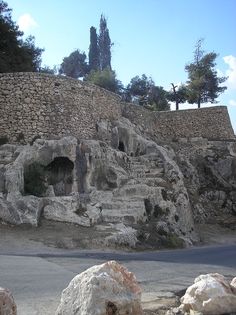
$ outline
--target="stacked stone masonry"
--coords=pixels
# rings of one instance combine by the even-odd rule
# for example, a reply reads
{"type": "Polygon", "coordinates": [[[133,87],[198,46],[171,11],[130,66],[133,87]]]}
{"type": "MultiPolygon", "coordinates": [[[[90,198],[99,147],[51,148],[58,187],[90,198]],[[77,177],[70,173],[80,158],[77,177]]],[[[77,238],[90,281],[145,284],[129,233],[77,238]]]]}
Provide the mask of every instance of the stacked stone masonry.
{"type": "Polygon", "coordinates": [[[228,114],[227,107],[221,106],[214,107],[197,110],[188,110],[165,112],[152,112],[138,106],[130,104],[123,104],[119,96],[94,85],[65,77],[36,73],[11,73],[7,74],[0,74],[0,139],[5,137],[11,142],[30,142],[33,138],[38,136],[46,138],[56,137],[57,138],[67,135],[72,135],[78,138],[92,139],[96,133],[96,122],[102,119],[112,120],[117,119],[123,115],[128,118],[134,123],[141,126],[148,133],[161,140],[172,140],[185,137],[204,137],[210,139],[234,139],[234,134],[228,114]]]}
{"type": "Polygon", "coordinates": [[[132,104],[128,104],[124,106],[123,115],[133,123],[141,126],[144,131],[148,134],[154,135],[158,140],[176,140],[180,138],[187,138],[202,137],[211,140],[228,140],[235,139],[234,132],[230,120],[227,108],[226,106],[217,106],[198,109],[193,109],[173,111],[158,112],[154,112],[146,110],[140,106],[136,106],[132,104]]]}
{"type": "Polygon", "coordinates": [[[24,137],[25,142],[31,141],[35,137],[39,136],[47,138],[52,136],[57,137],[61,137],[67,135],[73,135],[79,138],[92,138],[96,132],[96,121],[100,119],[115,119],[121,116],[121,108],[119,102],[119,96],[93,85],[84,83],[80,81],[60,76],[54,76],[45,74],[33,73],[14,73],[12,74],[0,74],[0,133],[1,137],[5,136],[12,142],[16,142],[24,137]]]}

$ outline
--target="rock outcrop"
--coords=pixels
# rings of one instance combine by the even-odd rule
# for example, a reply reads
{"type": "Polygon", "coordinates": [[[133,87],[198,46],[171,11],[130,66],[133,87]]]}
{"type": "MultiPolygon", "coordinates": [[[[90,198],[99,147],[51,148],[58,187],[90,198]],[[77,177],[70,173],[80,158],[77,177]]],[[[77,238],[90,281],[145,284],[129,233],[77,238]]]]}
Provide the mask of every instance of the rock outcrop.
{"type": "Polygon", "coordinates": [[[7,144],[0,146],[0,219],[11,224],[29,224],[37,226],[41,218],[72,223],[97,229],[108,225],[113,232],[101,240],[102,245],[136,247],[140,245],[151,248],[168,247],[179,247],[192,244],[199,241],[195,228],[195,223],[218,222],[220,218],[230,218],[235,215],[236,203],[236,146],[234,141],[210,141],[201,138],[183,139],[170,143],[161,143],[125,118],[114,121],[99,121],[96,126],[97,134],[94,140],[77,139],[73,137],[51,140],[37,139],[30,145],[11,145],[7,144]]]}
{"type": "Polygon", "coordinates": [[[55,315],[86,315],[90,314],[99,315],[116,315],[114,314],[124,315],[128,314],[133,315],[139,315],[143,314],[141,306],[141,290],[133,273],[129,272],[126,268],[114,261],[110,261],[100,265],[94,266],[73,278],[67,288],[62,292],[61,301],[55,315]]]}
{"type": "Polygon", "coordinates": [[[192,311],[201,313],[205,315],[216,315],[229,314],[236,311],[236,298],[235,287],[228,283],[226,279],[222,275],[218,274],[207,274],[205,275],[201,275],[194,280],[194,284],[188,288],[185,294],[181,299],[181,305],[179,309],[183,312],[188,312],[192,311]]]}
{"type": "Polygon", "coordinates": [[[185,139],[185,143],[171,144],[175,151],[179,166],[184,176],[185,185],[187,189],[193,213],[195,223],[203,223],[207,222],[211,223],[224,222],[224,220],[236,214],[236,143],[233,141],[208,141],[207,139],[199,138],[195,138],[189,140],[185,139]]]}
{"type": "Polygon", "coordinates": [[[16,315],[17,313],[17,308],[12,295],[10,291],[7,289],[1,288],[0,286],[0,314],[3,315],[16,315]]]}

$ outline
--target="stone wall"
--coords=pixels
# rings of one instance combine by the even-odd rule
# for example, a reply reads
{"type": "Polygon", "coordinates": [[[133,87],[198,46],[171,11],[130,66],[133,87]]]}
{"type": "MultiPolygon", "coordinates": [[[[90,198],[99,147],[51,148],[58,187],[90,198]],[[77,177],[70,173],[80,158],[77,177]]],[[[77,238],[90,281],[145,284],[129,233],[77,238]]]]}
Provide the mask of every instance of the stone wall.
{"type": "Polygon", "coordinates": [[[134,123],[141,126],[143,130],[161,140],[174,140],[187,137],[191,138],[196,137],[202,137],[217,140],[236,139],[234,133],[230,120],[227,108],[226,106],[217,106],[198,109],[192,109],[175,111],[157,112],[148,111],[138,105],[128,104],[123,107],[123,115],[134,123]]]}
{"type": "Polygon", "coordinates": [[[0,139],[6,137],[11,142],[29,142],[35,137],[39,136],[47,138],[52,137],[61,137],[67,135],[73,135],[79,138],[92,138],[96,133],[96,122],[101,119],[107,119],[111,120],[119,118],[123,115],[128,118],[134,123],[142,126],[144,130],[161,140],[172,140],[183,137],[205,137],[209,139],[234,139],[234,134],[226,107],[220,106],[208,108],[167,112],[152,112],[138,106],[130,104],[122,104],[119,96],[96,86],[76,80],[60,76],[55,76],[37,73],[12,73],[10,74],[0,74],[0,139]]]}
{"type": "Polygon", "coordinates": [[[27,142],[39,135],[43,137],[53,136],[60,137],[66,135],[73,135],[79,138],[89,138],[93,137],[96,131],[96,121],[100,119],[114,119],[121,116],[120,97],[103,89],[93,85],[76,80],[63,77],[37,73],[14,73],[10,74],[0,74],[0,137],[6,136],[12,143],[23,138],[27,142]]]}

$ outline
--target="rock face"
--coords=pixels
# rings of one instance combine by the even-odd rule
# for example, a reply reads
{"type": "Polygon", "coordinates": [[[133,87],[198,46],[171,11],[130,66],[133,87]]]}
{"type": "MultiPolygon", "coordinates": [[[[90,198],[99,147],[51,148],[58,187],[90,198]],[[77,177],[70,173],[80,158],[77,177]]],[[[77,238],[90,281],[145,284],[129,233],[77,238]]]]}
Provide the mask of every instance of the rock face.
{"type": "Polygon", "coordinates": [[[61,301],[55,315],[86,315],[90,314],[97,315],[124,315],[128,314],[133,315],[139,315],[143,314],[141,306],[141,290],[136,280],[135,276],[124,267],[114,261],[110,261],[101,265],[94,266],[73,278],[67,288],[62,292],[61,301]]]}
{"type": "Polygon", "coordinates": [[[36,139],[32,145],[11,145],[7,144],[0,146],[0,219],[11,224],[21,224],[25,223],[37,226],[41,217],[51,220],[73,223],[97,229],[109,224],[111,229],[116,226],[116,232],[103,239],[104,245],[137,247],[141,244],[147,248],[178,247],[198,242],[198,236],[195,229],[195,223],[218,222],[220,218],[228,219],[236,215],[236,146],[234,141],[210,141],[201,138],[183,139],[166,144],[145,133],[140,126],[134,126],[126,117],[115,121],[99,121],[96,126],[97,134],[94,140],[86,140],[67,137],[57,140],[36,139]]]}
{"type": "MultiPolygon", "coordinates": [[[[56,141],[36,140],[35,145],[20,146],[4,145],[0,147],[0,159],[1,179],[2,185],[0,193],[0,216],[2,220],[12,224],[20,224],[24,223],[38,226],[37,225],[45,207],[53,205],[55,195],[58,201],[54,207],[54,212],[59,212],[63,206],[70,212],[68,204],[72,204],[75,208],[74,199],[69,202],[62,197],[72,194],[75,186],[73,173],[74,163],[70,160],[75,160],[77,140],[73,136],[56,141]]],[[[72,218],[75,222],[77,217],[72,218]]]]}
{"type": "MultiPolygon", "coordinates": [[[[236,311],[236,298],[235,287],[228,283],[222,275],[218,274],[206,274],[198,277],[194,280],[194,284],[188,288],[185,294],[181,299],[181,303],[180,310],[188,312],[193,311],[200,312],[206,315],[219,315],[234,312],[236,311]]],[[[235,281],[233,279],[232,283],[235,281]]]]}
{"type": "MultiPolygon", "coordinates": [[[[235,216],[236,202],[236,143],[232,141],[209,141],[206,139],[198,138],[194,138],[183,143],[173,144],[174,149],[178,160],[178,164],[184,176],[185,185],[187,189],[193,213],[195,223],[211,223],[222,222],[229,217],[235,216]]],[[[233,229],[233,224],[230,225],[233,229]]]]}
{"type": "Polygon", "coordinates": [[[10,291],[7,289],[1,288],[0,286],[0,314],[3,315],[16,315],[17,313],[17,308],[12,295],[10,291]]]}

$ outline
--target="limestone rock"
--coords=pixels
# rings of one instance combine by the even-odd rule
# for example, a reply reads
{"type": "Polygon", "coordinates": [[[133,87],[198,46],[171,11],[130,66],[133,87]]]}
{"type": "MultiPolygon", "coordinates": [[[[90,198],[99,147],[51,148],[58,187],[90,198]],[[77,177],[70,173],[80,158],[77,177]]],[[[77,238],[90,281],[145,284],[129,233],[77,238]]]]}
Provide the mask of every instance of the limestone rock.
{"type": "Polygon", "coordinates": [[[236,277],[234,278],[233,278],[230,284],[231,287],[234,293],[236,294],[236,277]]]}
{"type": "Polygon", "coordinates": [[[0,286],[0,314],[3,315],[16,315],[17,313],[17,308],[12,295],[10,291],[7,289],[1,288],[0,286]]]}
{"type": "MultiPolygon", "coordinates": [[[[190,312],[190,310],[198,312],[201,312],[205,315],[219,315],[234,312],[236,311],[236,295],[232,288],[232,284],[230,285],[222,275],[218,274],[208,274],[204,275],[201,275],[194,280],[194,284],[188,288],[185,294],[181,299],[181,303],[180,309],[183,311],[190,312]]],[[[234,286],[234,279],[233,284],[234,286]]]]}
{"type": "Polygon", "coordinates": [[[70,137],[59,140],[46,140],[40,139],[36,140],[33,146],[28,145],[20,146],[4,145],[0,147],[0,219],[11,224],[29,224],[37,226],[44,207],[48,205],[44,198],[49,194],[47,188],[49,185],[51,189],[50,195],[56,196],[67,195],[75,190],[76,182],[73,181],[74,175],[73,171],[76,155],[77,139],[70,137]]]}
{"type": "Polygon", "coordinates": [[[195,223],[217,223],[217,219],[223,216],[229,218],[235,214],[236,210],[236,194],[235,196],[236,183],[235,166],[236,164],[235,153],[233,149],[234,145],[234,142],[226,141],[210,141],[208,140],[203,143],[192,141],[186,144],[172,144],[178,160],[178,164],[184,176],[185,183],[189,196],[192,205],[192,209],[195,223]]]}
{"type": "Polygon", "coordinates": [[[105,238],[105,245],[108,247],[126,247],[135,248],[138,241],[137,236],[137,230],[133,229],[132,227],[126,226],[122,223],[118,223],[120,224],[111,224],[111,228],[117,230],[116,232],[115,232],[111,235],[105,238]]]}
{"type": "Polygon", "coordinates": [[[114,261],[110,261],[100,265],[94,266],[73,278],[67,288],[62,292],[61,301],[55,315],[86,315],[90,314],[97,315],[124,315],[128,314],[133,315],[139,315],[143,314],[141,306],[141,290],[133,273],[129,272],[126,268],[114,261]]]}

